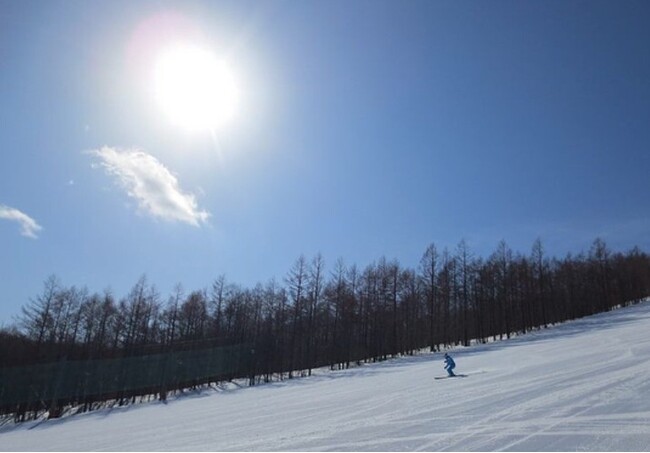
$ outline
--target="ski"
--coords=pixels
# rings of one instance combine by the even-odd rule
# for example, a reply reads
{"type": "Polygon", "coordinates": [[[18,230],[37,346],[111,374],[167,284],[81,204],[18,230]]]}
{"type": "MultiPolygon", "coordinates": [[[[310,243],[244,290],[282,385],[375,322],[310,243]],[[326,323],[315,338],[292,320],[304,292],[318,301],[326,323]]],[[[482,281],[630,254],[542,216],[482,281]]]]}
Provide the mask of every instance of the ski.
{"type": "Polygon", "coordinates": [[[468,376],[464,374],[457,374],[453,376],[440,376],[433,378],[436,380],[446,379],[453,378],[463,378],[468,376]]]}

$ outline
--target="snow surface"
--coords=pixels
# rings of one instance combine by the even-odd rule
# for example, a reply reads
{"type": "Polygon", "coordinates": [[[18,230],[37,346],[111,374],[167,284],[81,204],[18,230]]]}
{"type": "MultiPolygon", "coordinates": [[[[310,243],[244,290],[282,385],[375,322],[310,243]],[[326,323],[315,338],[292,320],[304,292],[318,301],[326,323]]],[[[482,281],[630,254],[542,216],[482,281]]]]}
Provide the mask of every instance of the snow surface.
{"type": "Polygon", "coordinates": [[[167,404],[153,402],[46,421],[7,426],[0,429],[0,450],[21,451],[65,450],[158,451],[298,450],[342,451],[478,451],[509,450],[520,451],[650,451],[650,299],[642,304],[609,312],[505,341],[454,350],[458,373],[468,374],[467,378],[433,380],[444,373],[441,354],[423,354],[336,372],[321,370],[313,377],[225,391],[208,390],[172,400],[167,404]]]}

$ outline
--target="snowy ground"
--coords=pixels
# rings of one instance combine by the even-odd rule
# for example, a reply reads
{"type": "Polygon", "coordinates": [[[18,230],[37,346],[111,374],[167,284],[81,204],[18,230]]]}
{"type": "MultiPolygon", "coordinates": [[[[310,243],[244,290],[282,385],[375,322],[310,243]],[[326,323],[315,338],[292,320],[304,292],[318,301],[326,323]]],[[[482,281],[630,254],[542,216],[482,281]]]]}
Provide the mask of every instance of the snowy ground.
{"type": "Polygon", "coordinates": [[[488,451],[499,450],[531,451],[650,451],[650,300],[643,304],[592,317],[510,340],[454,351],[458,371],[469,377],[434,381],[433,377],[443,375],[441,354],[425,354],[339,372],[323,372],[314,377],[222,392],[206,391],[198,395],[179,398],[166,405],[156,402],[38,423],[34,422],[0,428],[0,450],[21,451],[129,450],[224,451],[230,450],[409,451],[488,451]]]}

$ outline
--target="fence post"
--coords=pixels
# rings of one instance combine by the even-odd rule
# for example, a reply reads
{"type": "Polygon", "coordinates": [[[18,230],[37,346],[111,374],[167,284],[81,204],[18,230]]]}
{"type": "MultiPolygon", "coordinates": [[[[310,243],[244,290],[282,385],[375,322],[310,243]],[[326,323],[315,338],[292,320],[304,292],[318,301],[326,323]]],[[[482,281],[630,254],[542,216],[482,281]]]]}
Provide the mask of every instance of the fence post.
{"type": "Polygon", "coordinates": [[[58,403],[58,396],[60,388],[66,369],[67,360],[67,356],[63,356],[57,365],[57,375],[54,387],[52,396],[52,400],[49,407],[49,413],[48,418],[51,419],[60,417],[62,413],[62,409],[58,403]]]}

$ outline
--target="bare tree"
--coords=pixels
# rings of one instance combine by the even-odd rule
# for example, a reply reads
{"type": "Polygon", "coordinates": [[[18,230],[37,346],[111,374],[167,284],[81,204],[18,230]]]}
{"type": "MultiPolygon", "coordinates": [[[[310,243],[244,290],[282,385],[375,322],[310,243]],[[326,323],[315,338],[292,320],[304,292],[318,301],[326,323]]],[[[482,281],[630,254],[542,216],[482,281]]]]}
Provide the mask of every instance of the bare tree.
{"type": "Polygon", "coordinates": [[[206,328],[208,320],[207,303],[204,291],[192,291],[180,307],[178,316],[179,330],[181,339],[186,340],[200,340],[204,338],[206,334],[206,328]]]}
{"type": "Polygon", "coordinates": [[[210,303],[210,310],[212,313],[213,323],[212,332],[215,337],[219,337],[222,333],[222,312],[226,295],[226,280],[225,275],[222,274],[213,282],[211,292],[209,303],[210,303]]]}
{"type": "Polygon", "coordinates": [[[536,291],[535,298],[535,303],[539,308],[541,316],[540,322],[543,327],[547,327],[548,323],[548,315],[547,310],[548,300],[547,302],[548,293],[546,289],[548,271],[548,264],[544,256],[544,248],[541,239],[537,238],[534,243],[532,249],[531,258],[534,268],[534,276],[536,283],[535,287],[536,291]]]}
{"type": "Polygon", "coordinates": [[[18,320],[20,327],[27,336],[36,341],[40,350],[40,346],[51,334],[54,322],[53,317],[53,306],[58,294],[61,290],[60,281],[56,276],[52,275],[45,281],[42,293],[34,299],[30,300],[30,303],[22,307],[22,313],[18,320]]]}
{"type": "Polygon", "coordinates": [[[309,274],[308,279],[307,315],[308,319],[307,326],[307,334],[306,355],[308,366],[308,375],[311,376],[313,364],[317,363],[315,352],[316,348],[314,344],[316,333],[315,315],[320,306],[321,296],[323,287],[324,259],[319,252],[314,258],[308,270],[309,274]]]}
{"type": "Polygon", "coordinates": [[[436,281],[438,269],[438,253],[435,244],[431,243],[427,248],[420,262],[420,277],[423,283],[424,294],[427,300],[428,316],[428,340],[430,351],[434,352],[436,348],[435,333],[435,318],[438,313],[436,301],[436,281]]]}
{"type": "Polygon", "coordinates": [[[293,373],[299,364],[302,365],[302,361],[298,360],[302,357],[302,347],[300,335],[302,334],[303,313],[305,302],[305,296],[307,280],[309,269],[304,255],[301,255],[295,262],[286,279],[288,290],[293,306],[293,314],[291,322],[292,333],[291,336],[289,372],[289,378],[293,378],[293,373]]]}
{"type": "Polygon", "coordinates": [[[457,268],[458,286],[460,290],[460,306],[461,316],[460,323],[462,330],[462,341],[464,346],[470,346],[470,318],[469,313],[472,308],[470,305],[470,282],[472,278],[473,272],[471,265],[472,256],[465,240],[463,238],[457,246],[456,259],[458,264],[457,268]]]}

